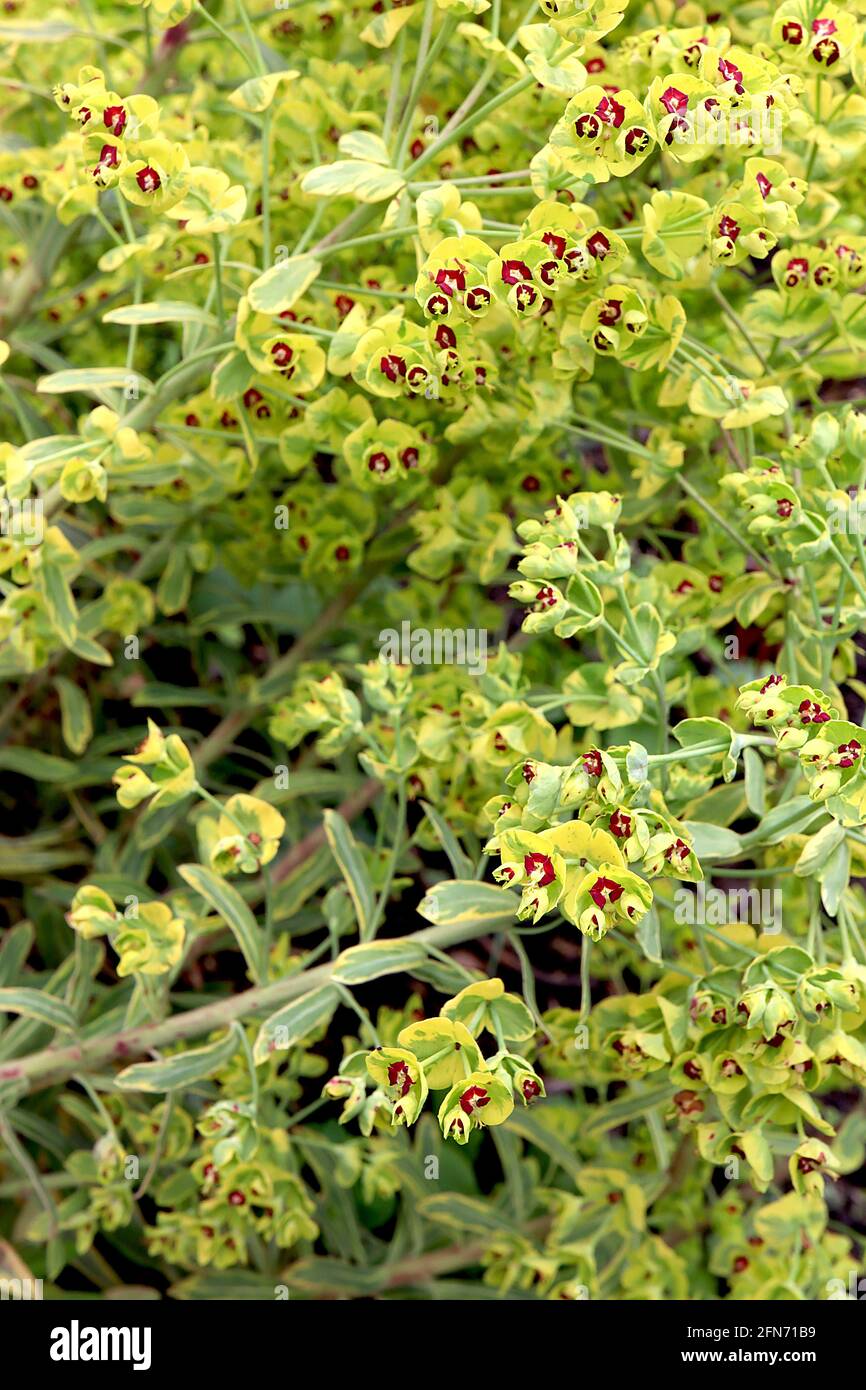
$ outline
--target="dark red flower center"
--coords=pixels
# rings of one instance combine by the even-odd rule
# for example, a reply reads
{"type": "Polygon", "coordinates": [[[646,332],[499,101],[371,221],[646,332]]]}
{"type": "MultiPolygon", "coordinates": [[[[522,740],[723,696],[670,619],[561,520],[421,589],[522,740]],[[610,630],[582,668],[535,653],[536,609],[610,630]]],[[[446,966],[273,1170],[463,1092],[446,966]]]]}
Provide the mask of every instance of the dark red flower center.
{"type": "Polygon", "coordinates": [[[679,115],[686,111],[688,107],[688,98],[686,94],[674,87],[668,87],[660,98],[661,104],[669,114],[675,114],[679,115]]]}
{"type": "Polygon", "coordinates": [[[623,894],[623,887],[615,881],[602,876],[596,879],[590,890],[590,896],[597,907],[603,910],[607,905],[616,903],[623,894]]]}
{"type": "Polygon", "coordinates": [[[490,1097],[486,1089],[479,1086],[471,1086],[460,1096],[460,1106],[466,1115],[471,1116],[479,1109],[489,1104],[490,1097]]]}
{"type": "Polygon", "coordinates": [[[524,869],[528,876],[535,876],[536,887],[545,887],[554,881],[556,876],[553,864],[550,857],[539,852],[535,852],[524,857],[524,869]]]}
{"type": "Polygon", "coordinates": [[[105,109],[103,118],[105,127],[114,135],[118,137],[122,135],[126,124],[127,118],[125,110],[122,105],[113,105],[105,109]]]}
{"type": "Polygon", "coordinates": [[[136,173],[136,181],[140,189],[146,193],[153,193],[159,190],[161,186],[161,179],[158,173],[152,166],[147,165],[136,173]]]}
{"type": "Polygon", "coordinates": [[[630,836],[632,829],[632,817],[625,812],[617,809],[611,816],[609,822],[609,828],[612,834],[619,838],[626,838],[630,836]]]}
{"type": "Polygon", "coordinates": [[[399,1060],[392,1063],[388,1069],[388,1077],[389,1085],[395,1089],[399,1098],[405,1098],[411,1089],[413,1083],[408,1065],[405,1061],[399,1060]]]}

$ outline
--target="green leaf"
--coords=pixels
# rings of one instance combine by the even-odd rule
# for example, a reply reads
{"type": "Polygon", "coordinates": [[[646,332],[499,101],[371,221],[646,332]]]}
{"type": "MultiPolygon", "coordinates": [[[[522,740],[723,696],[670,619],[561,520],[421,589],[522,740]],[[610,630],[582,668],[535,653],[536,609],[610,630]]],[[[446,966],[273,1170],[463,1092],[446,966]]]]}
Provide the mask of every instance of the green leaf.
{"type": "Polygon", "coordinates": [[[709,206],[703,198],[679,191],[657,191],[643,206],[644,230],[641,247],[644,256],[658,273],[675,280],[682,279],[685,272],[685,261],[703,250],[705,235],[705,216],[709,211],[709,206]]]}
{"type": "Polygon", "coordinates": [[[374,894],[370,876],[348,824],[335,810],[324,811],[324,827],[329,846],[342,873],[352,899],[362,941],[366,939],[372,923],[374,910],[374,894]]]}
{"type": "Polygon", "coordinates": [[[300,255],[283,260],[268,269],[251,284],[248,291],[250,306],[258,312],[269,314],[279,314],[289,310],[321,273],[322,263],[310,255],[300,255]]]}
{"type": "Polygon", "coordinates": [[[179,874],[229,926],[243,954],[251,977],[258,980],[262,936],[255,917],[236,889],[210,869],[195,863],[178,866],[179,874]]]}
{"type": "Polygon", "coordinates": [[[391,157],[383,138],[374,132],[363,130],[354,130],[340,136],[338,146],[341,153],[353,158],[385,166],[389,165],[391,157]]]}
{"type": "Polygon", "coordinates": [[[78,612],[71,589],[62,568],[49,560],[45,560],[38,572],[38,585],[43,596],[49,621],[63,644],[69,648],[78,636],[78,612]]]}
{"type": "Polygon", "coordinates": [[[216,327],[217,321],[212,315],[198,305],[181,301],[170,301],[166,300],[118,307],[110,310],[103,317],[103,322],[129,326],[155,324],[170,322],[203,324],[208,327],[216,327]]]}
{"type": "Polygon", "coordinates": [[[763,845],[774,845],[782,842],[792,835],[802,833],[812,821],[825,814],[824,808],[815,804],[808,796],[799,796],[773,807],[763,818],[753,833],[754,840],[763,845]]]}
{"type": "Polygon", "coordinates": [[[64,783],[74,778],[78,770],[73,762],[32,748],[14,747],[0,748],[0,770],[5,770],[29,777],[36,781],[51,783],[64,783]]]}
{"type": "Polygon", "coordinates": [[[12,1013],[24,1016],[62,1031],[74,1031],[77,1026],[76,1016],[68,1004],[40,989],[11,987],[0,989],[0,1012],[12,1013]]]}
{"type": "Polygon", "coordinates": [[[348,948],[339,955],[332,970],[332,979],[347,986],[353,986],[388,975],[412,970],[416,966],[424,965],[428,957],[423,945],[407,937],[367,943],[348,948]]]}
{"type": "Polygon", "coordinates": [[[6,44],[32,43],[45,44],[61,42],[73,36],[82,36],[82,31],[73,26],[58,20],[48,20],[43,22],[5,22],[0,25],[0,39],[6,44]]]}
{"type": "Polygon", "coordinates": [[[317,167],[306,174],[301,185],[301,191],[312,196],[325,197],[343,196],[352,197],[363,203],[376,203],[392,197],[404,187],[404,176],[396,170],[361,160],[338,160],[329,164],[317,167]]]}
{"type": "Polygon", "coordinates": [[[284,1272],[283,1281],[288,1287],[322,1297],[326,1294],[345,1297],[371,1297],[381,1288],[387,1276],[387,1269],[361,1266],[331,1256],[310,1256],[293,1264],[284,1272]]]}
{"type": "Polygon", "coordinates": [[[580,1157],[559,1138],[553,1129],[549,1128],[538,1116],[529,1109],[522,1108],[514,1111],[508,1122],[509,1128],[553,1159],[566,1174],[576,1181],[582,1169],[583,1163],[580,1157]]]}
{"type": "Polygon", "coordinates": [[[473,865],[445,820],[433,806],[422,800],[420,804],[431,823],[450,862],[457,879],[470,879],[473,871],[473,865]]]}
{"type": "Polygon", "coordinates": [[[130,384],[134,384],[139,395],[153,393],[153,384],[138,373],[128,371],[123,366],[99,368],[74,368],[56,372],[41,378],[36,385],[39,393],[55,394],[79,391],[97,395],[113,388],[123,388],[130,384]]]}
{"type": "Polygon", "coordinates": [[[273,1304],[275,1295],[274,1279],[252,1271],[239,1268],[222,1270],[211,1269],[206,1272],[189,1276],[172,1285],[169,1291],[171,1298],[181,1301],[265,1301],[273,1304]]]}
{"type": "Polygon", "coordinates": [[[831,820],[807,840],[794,867],[795,874],[800,877],[809,877],[825,864],[845,838],[846,830],[835,820],[831,820]]]}
{"type": "Polygon", "coordinates": [[[469,924],[476,923],[480,931],[492,923],[513,920],[516,914],[518,903],[516,897],[506,889],[474,880],[444,880],[431,888],[417,908],[419,915],[429,922],[439,925],[469,924]]]}
{"type": "Polygon", "coordinates": [[[675,1092],[675,1087],[666,1084],[649,1089],[642,1093],[633,1093],[620,1099],[595,1107],[583,1127],[582,1134],[586,1137],[597,1137],[609,1130],[644,1116],[651,1110],[668,1102],[675,1092]]]}
{"type": "Polygon", "coordinates": [[[517,1229],[515,1224],[508,1214],[488,1200],[478,1199],[454,1193],[441,1193],[423,1199],[418,1205],[419,1213],[425,1218],[459,1231],[495,1236],[505,1231],[517,1229]]]}
{"type": "Polygon", "coordinates": [[[81,688],[65,677],[57,677],[54,683],[60,699],[62,733],[65,744],[74,753],[78,755],[84,752],[93,735],[92,717],[89,700],[81,688]]]}
{"type": "Polygon", "coordinates": [[[658,913],[653,904],[643,917],[635,933],[635,937],[647,959],[655,963],[662,963],[661,947],[660,924],[658,913]]]}
{"type": "Polygon", "coordinates": [[[255,1043],[254,1056],[256,1063],[265,1062],[275,1050],[282,1052],[290,1050],[302,1040],[329,1023],[339,1002],[339,993],[332,985],[326,985],[321,988],[313,990],[279,1010],[263,1023],[255,1043]]]}
{"type": "Polygon", "coordinates": [[[821,901],[828,914],[833,916],[837,914],[842,896],[848,886],[850,877],[851,857],[850,844],[844,839],[832,852],[824,864],[819,875],[819,880],[821,887],[821,901]]]}
{"type": "Polygon", "coordinates": [[[280,86],[297,78],[300,73],[296,70],[285,70],[252,77],[246,81],[229,96],[229,103],[237,109],[252,113],[262,112],[268,109],[273,102],[280,86]]]}
{"type": "Polygon", "coordinates": [[[752,746],[747,746],[743,752],[745,792],[747,805],[753,814],[760,816],[764,814],[766,807],[766,798],[765,794],[766,786],[764,763],[758,750],[752,746]]]}
{"type": "Polygon", "coordinates": [[[150,1093],[162,1093],[187,1087],[205,1079],[221,1068],[232,1058],[239,1044],[239,1034],[233,1027],[224,1037],[202,1048],[192,1049],[160,1061],[134,1064],[121,1071],[115,1078],[115,1085],[124,1090],[132,1090],[150,1093]]]}
{"type": "Polygon", "coordinates": [[[742,839],[737,833],[729,829],[705,822],[687,820],[683,822],[693,842],[694,851],[699,861],[735,859],[742,851],[742,839]]]}

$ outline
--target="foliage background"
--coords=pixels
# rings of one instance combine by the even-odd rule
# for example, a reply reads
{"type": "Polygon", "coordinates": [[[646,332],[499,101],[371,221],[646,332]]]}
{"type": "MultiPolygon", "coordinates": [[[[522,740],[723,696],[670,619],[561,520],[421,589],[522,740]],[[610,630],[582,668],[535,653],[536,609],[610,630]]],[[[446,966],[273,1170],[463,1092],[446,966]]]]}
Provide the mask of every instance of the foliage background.
{"type": "MultiPolygon", "coordinates": [[[[197,1298],[818,1298],[843,1296],[862,1257],[866,974],[860,731],[866,564],[857,518],[866,472],[862,374],[864,19],[861,4],[671,4],[419,0],[414,4],[75,3],[57,9],[11,0],[0,24],[5,123],[0,150],[0,401],[5,532],[0,538],[0,871],[5,921],[0,959],[0,1257],[5,1277],[43,1277],[48,1294],[197,1298]],[[391,1124],[402,1086],[365,1057],[423,1018],[444,1038],[463,1005],[446,1003],[489,977],[524,1002],[465,1014],[491,1066],[490,1097],[457,1143],[439,1085],[414,1125],[391,1124]],[[381,633],[411,627],[489,634],[488,667],[382,668],[381,633]],[[716,886],[782,892],[782,936],[742,921],[688,922],[678,892],[701,877],[716,886]],[[725,139],[676,140],[682,101],[723,109],[725,139]],[[23,538],[13,521],[39,500],[45,525],[23,538]]],[[[413,1102],[427,1082],[410,1052],[413,1102]]]]}

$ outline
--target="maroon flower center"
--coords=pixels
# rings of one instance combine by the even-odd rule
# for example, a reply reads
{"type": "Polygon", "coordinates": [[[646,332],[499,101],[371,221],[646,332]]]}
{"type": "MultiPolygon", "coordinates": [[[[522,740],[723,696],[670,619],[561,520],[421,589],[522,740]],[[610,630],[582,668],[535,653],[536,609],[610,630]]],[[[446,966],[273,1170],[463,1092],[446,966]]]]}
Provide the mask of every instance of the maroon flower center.
{"type": "Polygon", "coordinates": [[[425,307],[428,314],[434,317],[440,317],[450,313],[450,302],[447,296],[441,293],[437,293],[432,295],[427,299],[425,307]]]}
{"type": "Polygon", "coordinates": [[[674,87],[668,87],[660,98],[661,104],[669,114],[675,114],[680,115],[688,109],[688,98],[686,94],[674,87]]]}
{"type": "Polygon", "coordinates": [[[537,851],[524,857],[524,869],[528,876],[535,876],[536,887],[545,887],[554,881],[556,876],[551,858],[537,851]]]}
{"type": "Polygon", "coordinates": [[[787,519],[791,516],[793,509],[793,503],[790,499],[782,498],[776,502],[776,513],[782,519],[787,519]]]}
{"type": "Polygon", "coordinates": [[[395,1089],[397,1097],[401,1099],[405,1097],[411,1089],[413,1083],[408,1064],[401,1060],[391,1064],[388,1069],[388,1077],[389,1085],[395,1089]]]}
{"type": "Polygon", "coordinates": [[[603,770],[603,764],[600,752],[595,748],[582,755],[582,762],[584,771],[590,776],[595,777],[601,777],[603,770]]]}
{"type": "Polygon", "coordinates": [[[720,59],[718,65],[723,81],[734,81],[735,85],[735,90],[738,95],[743,94],[743,76],[742,71],[731,62],[725,59],[720,59]]]}
{"type": "Polygon", "coordinates": [[[387,454],[382,451],[377,451],[371,455],[368,461],[368,468],[372,473],[385,474],[391,469],[391,462],[387,454]]]}
{"type": "Polygon", "coordinates": [[[406,365],[404,359],[395,354],[386,354],[381,357],[380,362],[380,370],[387,378],[390,382],[397,382],[398,378],[406,375],[406,365]]]}
{"type": "Polygon", "coordinates": [[[597,115],[590,113],[585,113],[575,120],[575,130],[578,138],[593,141],[597,140],[601,132],[601,122],[597,115]]]}
{"type": "Polygon", "coordinates": [[[550,231],[543,235],[542,240],[544,244],[551,248],[555,257],[560,260],[563,256],[566,248],[566,238],[550,231]]]}
{"type": "MultiPolygon", "coordinates": [[[[611,250],[609,238],[601,231],[596,231],[586,240],[586,249],[593,257],[600,260],[604,260],[611,250]]],[[[630,132],[626,140],[626,146],[628,146],[629,139],[634,132],[630,132]]],[[[634,152],[629,149],[629,153],[634,152]]]]}
{"type": "Polygon", "coordinates": [[[801,723],[805,724],[826,722],[830,719],[830,715],[821,709],[817,702],[805,699],[799,705],[799,712],[801,716],[801,723]]]}
{"type": "Polygon", "coordinates": [[[143,169],[139,170],[136,175],[136,181],[140,189],[146,193],[155,193],[161,186],[161,179],[158,173],[152,166],[146,165],[143,169]]]}
{"type": "Polygon", "coordinates": [[[728,239],[733,242],[737,240],[740,234],[741,228],[734,218],[728,215],[724,215],[719,221],[718,230],[719,235],[728,239]]]}
{"type": "Polygon", "coordinates": [[[523,312],[534,304],[538,298],[537,291],[530,285],[521,283],[516,286],[514,293],[515,301],[518,311],[523,312]]]}
{"type": "Polygon", "coordinates": [[[529,1103],[537,1098],[541,1093],[541,1088],[538,1082],[532,1078],[528,1078],[523,1081],[522,1091],[525,1101],[529,1103]]]}
{"type": "Polygon", "coordinates": [[[632,829],[632,817],[625,812],[617,810],[611,815],[609,822],[609,828],[612,834],[619,838],[626,838],[630,836],[632,829]]]}
{"type": "Polygon", "coordinates": [[[782,30],[782,37],[783,41],[793,46],[797,46],[801,44],[803,40],[803,29],[801,24],[795,21],[789,21],[784,24],[782,30]]]}
{"type": "Polygon", "coordinates": [[[127,118],[125,110],[122,105],[114,105],[106,108],[104,112],[104,125],[112,134],[118,137],[122,135],[125,128],[127,118]]]}
{"type": "Polygon", "coordinates": [[[276,343],[271,347],[270,352],[272,358],[277,366],[282,369],[288,366],[291,362],[293,358],[293,349],[286,343],[281,341],[276,343]]]}
{"type": "Polygon", "coordinates": [[[465,276],[462,269],[451,269],[442,267],[435,276],[435,283],[446,295],[451,296],[457,291],[461,292],[465,291],[465,276]]]}
{"type": "Polygon", "coordinates": [[[530,269],[524,262],[517,260],[507,260],[502,263],[501,278],[504,284],[513,285],[531,280],[532,276],[530,269]]]}
{"type": "Polygon", "coordinates": [[[850,768],[858,760],[861,750],[861,745],[855,738],[846,743],[840,744],[837,749],[837,752],[842,755],[839,760],[839,766],[843,768],[850,768]]]}
{"type": "Polygon", "coordinates": [[[465,302],[467,309],[471,312],[476,312],[486,308],[490,305],[491,296],[490,292],[485,286],[478,286],[471,289],[467,292],[465,302]]]}
{"type": "Polygon", "coordinates": [[[649,143],[649,136],[647,131],[640,127],[634,127],[626,133],[625,142],[625,149],[627,154],[631,156],[643,153],[646,149],[649,143]]]}
{"type": "Polygon", "coordinates": [[[619,128],[624,120],[625,112],[624,106],[615,101],[613,97],[606,95],[601,100],[596,108],[595,113],[604,124],[611,125],[615,128],[619,128]]]}
{"type": "Polygon", "coordinates": [[[456,347],[457,339],[456,334],[452,328],[446,324],[440,324],[436,329],[434,336],[435,342],[440,349],[452,349],[456,347]]]}
{"type": "Polygon", "coordinates": [[[598,877],[590,889],[590,896],[597,907],[603,910],[610,904],[616,903],[623,894],[623,887],[615,881],[604,877],[598,877]]]}
{"type": "Polygon", "coordinates": [[[689,847],[681,838],[677,838],[674,843],[665,852],[664,856],[669,862],[673,860],[674,856],[682,860],[687,859],[691,851],[689,847]]]}
{"type": "Polygon", "coordinates": [[[418,467],[419,461],[418,449],[410,445],[399,454],[400,460],[404,467],[408,469],[413,469],[418,467]]]}
{"type": "Polygon", "coordinates": [[[471,1086],[460,1097],[460,1106],[466,1115],[472,1116],[476,1111],[489,1104],[490,1098],[486,1089],[479,1086],[471,1086]]]}

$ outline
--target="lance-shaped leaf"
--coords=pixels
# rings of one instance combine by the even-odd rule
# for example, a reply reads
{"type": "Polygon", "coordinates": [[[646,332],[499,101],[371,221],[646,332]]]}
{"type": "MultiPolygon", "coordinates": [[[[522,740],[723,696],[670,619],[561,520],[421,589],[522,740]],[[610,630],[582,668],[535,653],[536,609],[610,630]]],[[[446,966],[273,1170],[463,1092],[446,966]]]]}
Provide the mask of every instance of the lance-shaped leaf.
{"type": "Polygon", "coordinates": [[[13,1013],[27,1017],[54,1028],[66,1031],[74,1031],[77,1025],[75,1016],[68,1004],[43,990],[28,988],[11,987],[0,989],[0,1012],[13,1013]]]}
{"type": "Polygon", "coordinates": [[[226,1064],[234,1054],[239,1044],[239,1033],[233,1027],[225,1036],[202,1048],[192,1049],[160,1061],[134,1064],[121,1071],[115,1078],[115,1083],[120,1089],[141,1091],[148,1093],[161,1093],[182,1089],[207,1078],[226,1064]]]}
{"type": "Polygon", "coordinates": [[[417,911],[426,920],[438,925],[477,924],[480,931],[494,922],[513,920],[519,903],[516,897],[499,887],[473,880],[445,880],[433,886],[419,905],[417,911]]]}
{"type": "Polygon", "coordinates": [[[354,986],[386,975],[408,971],[427,962],[427,954],[422,944],[409,938],[397,938],[350,947],[341,953],[333,967],[332,976],[335,981],[348,986],[354,986]]]}
{"type": "Polygon", "coordinates": [[[361,203],[376,203],[392,197],[405,185],[404,176],[396,170],[363,160],[339,160],[314,168],[304,177],[301,187],[303,193],[321,197],[353,197],[361,203]]]}
{"type": "Polygon", "coordinates": [[[254,1046],[254,1060],[258,1063],[265,1062],[272,1053],[288,1051],[303,1039],[329,1023],[339,1002],[339,992],[331,985],[326,985],[308,993],[279,1010],[263,1023],[254,1046]]]}
{"type": "Polygon", "coordinates": [[[299,255],[283,260],[268,269],[251,284],[248,291],[250,306],[258,312],[269,314],[280,314],[290,309],[322,271],[321,262],[311,255],[299,255]]]}
{"type": "Polygon", "coordinates": [[[335,859],[342,873],[354,905],[361,938],[365,939],[372,923],[374,910],[374,895],[369,873],[347,822],[336,811],[326,810],[324,814],[324,825],[326,837],[335,859]]]}
{"type": "Polygon", "coordinates": [[[261,935],[254,915],[236,889],[208,868],[195,864],[180,865],[178,871],[185,882],[190,885],[229,926],[244,956],[251,977],[258,979],[261,935]]]}

